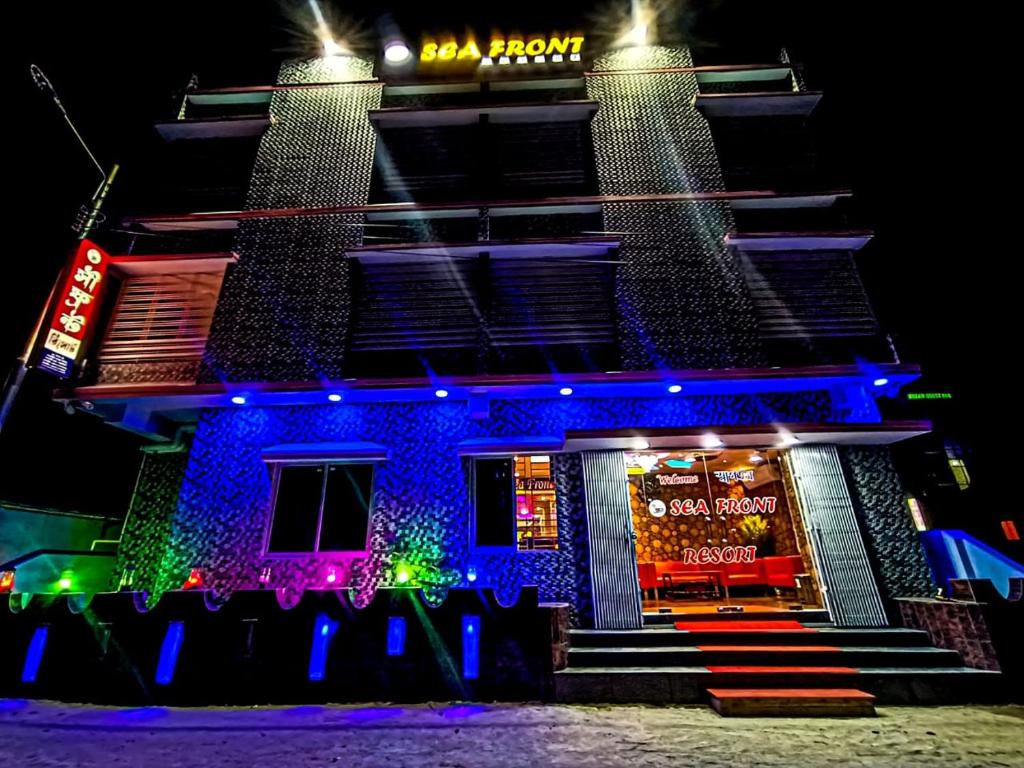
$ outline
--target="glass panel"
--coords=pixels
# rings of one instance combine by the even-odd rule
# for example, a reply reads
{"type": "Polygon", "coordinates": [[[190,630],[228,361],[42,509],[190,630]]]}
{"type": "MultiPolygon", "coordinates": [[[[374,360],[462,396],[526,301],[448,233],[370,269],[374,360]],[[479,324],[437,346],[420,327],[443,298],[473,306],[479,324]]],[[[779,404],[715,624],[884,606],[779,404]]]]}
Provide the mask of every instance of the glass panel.
{"type": "Polygon", "coordinates": [[[475,480],[476,546],[489,546],[510,547],[515,545],[515,514],[514,507],[515,493],[513,463],[512,459],[478,459],[475,463],[475,480]]]}
{"type": "Polygon", "coordinates": [[[323,485],[324,471],[323,466],[282,466],[279,471],[278,484],[270,542],[268,552],[314,552],[323,485]]]}
{"type": "Polygon", "coordinates": [[[672,610],[692,611],[713,610],[720,604],[738,605],[749,611],[784,610],[797,603],[810,607],[820,604],[812,573],[812,565],[798,511],[793,508],[778,450],[724,449],[631,453],[626,454],[640,584],[651,609],[668,606],[672,610]]]}
{"type": "Polygon", "coordinates": [[[557,549],[557,520],[556,497],[549,455],[515,457],[516,519],[517,542],[519,550],[557,549]]]}
{"type": "Polygon", "coordinates": [[[372,489],[373,467],[369,464],[337,464],[328,466],[319,551],[365,551],[367,546],[368,527],[372,489]]]}

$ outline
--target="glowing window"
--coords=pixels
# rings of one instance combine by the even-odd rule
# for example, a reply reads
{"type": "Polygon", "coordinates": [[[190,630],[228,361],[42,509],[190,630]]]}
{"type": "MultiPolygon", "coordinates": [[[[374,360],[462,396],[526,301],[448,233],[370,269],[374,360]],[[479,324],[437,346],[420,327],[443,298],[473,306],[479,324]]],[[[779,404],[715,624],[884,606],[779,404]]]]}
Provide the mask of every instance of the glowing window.
{"type": "Polygon", "coordinates": [[[518,550],[557,550],[557,512],[555,488],[551,472],[550,456],[545,455],[535,456],[517,456],[514,460],[516,496],[516,538],[518,550]]]}
{"type": "Polygon", "coordinates": [[[475,463],[475,514],[474,545],[480,547],[515,547],[521,551],[557,549],[557,506],[550,457],[545,455],[479,459],[475,463]]]}

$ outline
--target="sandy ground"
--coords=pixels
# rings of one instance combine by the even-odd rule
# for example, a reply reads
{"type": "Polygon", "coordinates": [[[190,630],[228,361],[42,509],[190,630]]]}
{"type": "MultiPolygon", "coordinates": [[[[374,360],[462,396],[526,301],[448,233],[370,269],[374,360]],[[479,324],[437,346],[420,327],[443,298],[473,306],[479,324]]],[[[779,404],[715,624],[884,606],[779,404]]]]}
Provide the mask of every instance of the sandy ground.
{"type": "Polygon", "coordinates": [[[749,766],[975,766],[1024,766],[1024,707],[880,708],[877,719],[725,719],[704,707],[478,705],[350,706],[237,709],[120,709],[70,706],[15,700],[0,700],[0,766],[153,766],[157,768],[228,766],[299,768],[317,765],[470,768],[491,766],[695,766],[742,768],[749,766]]]}

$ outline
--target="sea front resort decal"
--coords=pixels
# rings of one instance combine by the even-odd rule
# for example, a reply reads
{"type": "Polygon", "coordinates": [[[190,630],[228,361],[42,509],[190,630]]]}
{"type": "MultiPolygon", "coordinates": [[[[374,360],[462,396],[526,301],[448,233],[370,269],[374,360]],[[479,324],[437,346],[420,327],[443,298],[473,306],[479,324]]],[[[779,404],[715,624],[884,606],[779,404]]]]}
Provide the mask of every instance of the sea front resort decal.
{"type": "Polygon", "coordinates": [[[459,40],[452,36],[436,39],[425,39],[420,50],[419,63],[428,65],[453,63],[474,64],[482,67],[522,64],[538,64],[572,62],[580,62],[585,37],[577,34],[557,35],[537,35],[524,38],[518,37],[492,36],[487,43],[479,42],[472,35],[459,40]]]}

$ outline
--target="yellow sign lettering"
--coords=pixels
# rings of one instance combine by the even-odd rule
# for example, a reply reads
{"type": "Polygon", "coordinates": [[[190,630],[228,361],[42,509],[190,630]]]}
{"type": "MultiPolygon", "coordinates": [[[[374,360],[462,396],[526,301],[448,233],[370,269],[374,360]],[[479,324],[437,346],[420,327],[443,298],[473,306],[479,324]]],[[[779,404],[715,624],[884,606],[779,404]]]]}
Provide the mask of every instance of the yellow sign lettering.
{"type": "Polygon", "coordinates": [[[481,59],[481,53],[474,40],[469,40],[459,51],[457,57],[458,60],[471,59],[481,59]]]}
{"type": "Polygon", "coordinates": [[[482,61],[487,64],[543,63],[545,54],[553,56],[552,62],[561,63],[564,55],[570,55],[572,61],[578,62],[585,38],[581,35],[535,35],[526,40],[495,37],[490,38],[483,52],[472,36],[461,44],[452,37],[442,42],[424,40],[420,52],[420,61],[425,63],[458,61],[463,62],[482,61]]]}
{"type": "Polygon", "coordinates": [[[525,52],[527,55],[534,56],[539,55],[544,53],[546,49],[546,40],[542,38],[535,38],[528,40],[525,46],[525,52]]]}
{"type": "Polygon", "coordinates": [[[555,53],[564,54],[568,52],[570,41],[569,37],[553,37],[548,42],[546,53],[549,54],[555,53]]]}

